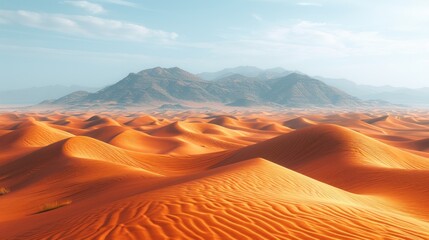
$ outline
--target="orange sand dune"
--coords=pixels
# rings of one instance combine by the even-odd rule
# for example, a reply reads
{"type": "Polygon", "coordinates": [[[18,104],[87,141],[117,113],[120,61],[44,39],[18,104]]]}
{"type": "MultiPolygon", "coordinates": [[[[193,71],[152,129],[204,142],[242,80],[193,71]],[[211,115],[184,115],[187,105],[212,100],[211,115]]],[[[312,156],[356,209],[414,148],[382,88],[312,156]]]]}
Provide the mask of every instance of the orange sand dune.
{"type": "Polygon", "coordinates": [[[66,132],[53,128],[41,123],[38,123],[33,125],[25,124],[21,124],[17,129],[2,136],[0,136],[0,148],[13,147],[42,147],[73,136],[73,134],[66,132]]]}
{"type": "Polygon", "coordinates": [[[388,115],[376,118],[367,120],[363,120],[369,124],[373,124],[388,129],[414,129],[414,128],[418,129],[419,125],[412,122],[408,122],[404,121],[397,116],[396,117],[388,115]]]}
{"type": "Polygon", "coordinates": [[[376,110],[364,112],[296,110],[280,112],[239,110],[231,112],[216,112],[170,111],[146,113],[136,112],[24,112],[0,113],[0,239],[429,239],[429,115],[424,112],[410,110],[406,112],[376,110]]]}
{"type": "Polygon", "coordinates": [[[423,138],[425,139],[416,140],[416,141],[409,142],[405,145],[409,148],[414,149],[420,151],[425,151],[429,150],[429,138],[423,138]]]}
{"type": "Polygon", "coordinates": [[[429,170],[429,160],[406,152],[383,143],[351,130],[335,125],[318,125],[299,130],[250,146],[241,149],[234,154],[233,158],[227,158],[222,164],[229,163],[238,159],[247,159],[257,157],[263,157],[289,167],[310,164],[319,159],[329,157],[335,158],[335,169],[338,169],[338,165],[343,166],[370,166],[388,168],[413,169],[425,169],[429,170]]]}
{"type": "Polygon", "coordinates": [[[318,124],[313,121],[310,120],[303,117],[298,117],[284,122],[283,125],[290,128],[294,129],[298,129],[307,127],[312,126],[318,124]]]}
{"type": "Polygon", "coordinates": [[[87,120],[87,122],[84,126],[84,128],[99,127],[100,125],[107,126],[117,126],[120,124],[116,122],[116,121],[112,119],[107,117],[101,118],[98,115],[87,120]]]}
{"type": "Polygon", "coordinates": [[[146,115],[144,116],[137,117],[125,123],[125,125],[132,126],[138,126],[151,125],[156,124],[158,123],[158,119],[151,116],[146,115]]]}

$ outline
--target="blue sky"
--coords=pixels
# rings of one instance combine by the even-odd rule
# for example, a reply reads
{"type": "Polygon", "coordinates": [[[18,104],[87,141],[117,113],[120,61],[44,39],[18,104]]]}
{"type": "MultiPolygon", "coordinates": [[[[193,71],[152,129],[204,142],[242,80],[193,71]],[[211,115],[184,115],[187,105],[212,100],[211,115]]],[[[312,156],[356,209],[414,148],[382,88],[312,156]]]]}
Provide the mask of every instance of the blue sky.
{"type": "Polygon", "coordinates": [[[429,1],[423,0],[360,1],[350,0],[305,0],[301,1],[285,0],[155,0],[151,1],[121,0],[90,0],[86,1],[66,0],[0,1],[0,69],[2,88],[8,89],[59,84],[64,85],[105,86],[120,80],[129,73],[156,66],[170,67],[177,66],[195,73],[243,65],[249,65],[267,68],[279,66],[289,70],[298,70],[307,74],[350,79],[361,84],[419,87],[429,86],[429,1]]]}

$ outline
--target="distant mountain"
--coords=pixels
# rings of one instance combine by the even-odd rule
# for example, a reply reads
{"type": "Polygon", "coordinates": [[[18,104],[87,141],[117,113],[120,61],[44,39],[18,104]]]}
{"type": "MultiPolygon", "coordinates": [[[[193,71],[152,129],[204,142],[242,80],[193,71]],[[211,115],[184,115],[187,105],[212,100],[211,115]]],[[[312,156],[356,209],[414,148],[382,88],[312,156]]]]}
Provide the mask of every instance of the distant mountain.
{"type": "Polygon", "coordinates": [[[408,88],[387,86],[377,86],[363,85],[357,84],[349,80],[343,79],[338,79],[319,77],[313,77],[324,82],[329,85],[333,86],[351,95],[355,96],[364,100],[380,100],[385,101],[396,104],[401,104],[417,106],[429,106],[429,88],[412,89],[408,88]]]}
{"type": "Polygon", "coordinates": [[[223,78],[231,75],[238,74],[249,77],[255,77],[264,70],[251,66],[239,66],[239,67],[223,69],[223,70],[216,72],[205,72],[197,74],[198,77],[205,80],[213,80],[223,78]]]}
{"type": "Polygon", "coordinates": [[[81,100],[89,96],[92,93],[90,93],[86,91],[76,91],[71,93],[56,100],[52,101],[53,100],[48,100],[41,103],[49,103],[51,102],[61,104],[72,104],[81,100]]]}
{"type": "Polygon", "coordinates": [[[211,81],[212,85],[211,89],[223,89],[222,92],[220,90],[216,90],[217,94],[219,95],[222,102],[227,102],[231,103],[236,101],[240,99],[242,100],[246,99],[250,101],[257,102],[265,102],[265,95],[270,92],[271,88],[266,82],[254,77],[248,77],[238,74],[234,74],[225,77],[214,81],[211,81]]]}
{"type": "Polygon", "coordinates": [[[79,86],[72,86],[52,85],[54,86],[35,87],[31,88],[27,88],[12,90],[6,90],[0,91],[0,104],[35,104],[47,99],[56,99],[70,93],[77,91],[95,91],[99,89],[95,88],[79,86]]]}
{"type": "MultiPolygon", "coordinates": [[[[164,68],[158,67],[135,73],[131,73],[122,80],[95,93],[91,93],[79,91],[50,102],[44,102],[52,104],[73,105],[104,104],[131,105],[150,104],[154,105],[169,104],[185,104],[191,102],[201,103],[208,102],[222,103],[226,105],[237,106],[278,105],[289,106],[355,106],[365,104],[364,102],[318,80],[299,73],[291,73],[283,77],[266,79],[260,76],[260,72],[255,78],[238,74],[231,74],[219,79],[211,81],[204,80],[197,76],[179,68],[164,68]]],[[[272,70],[264,73],[273,75],[276,71],[272,70]]]]}
{"type": "Polygon", "coordinates": [[[223,70],[216,72],[205,72],[196,75],[201,78],[209,81],[224,78],[233,75],[237,74],[242,75],[248,77],[253,77],[261,79],[261,80],[266,79],[270,79],[282,77],[292,73],[292,71],[288,71],[280,67],[267,69],[261,69],[256,67],[250,66],[239,66],[239,67],[223,69],[223,70]]]}
{"type": "Polygon", "coordinates": [[[159,67],[142,71],[136,74],[132,73],[117,83],[101,90],[84,98],[84,102],[113,102],[123,104],[160,102],[169,103],[173,103],[181,101],[219,101],[219,98],[211,92],[209,90],[210,83],[202,80],[196,76],[179,68],[162,68],[159,67]]]}
{"type": "Polygon", "coordinates": [[[314,79],[306,75],[296,73],[292,73],[284,77],[268,80],[268,82],[272,89],[266,97],[267,101],[285,105],[294,105],[298,103],[298,105],[355,105],[359,104],[358,99],[342,91],[332,87],[316,79],[314,79]]]}

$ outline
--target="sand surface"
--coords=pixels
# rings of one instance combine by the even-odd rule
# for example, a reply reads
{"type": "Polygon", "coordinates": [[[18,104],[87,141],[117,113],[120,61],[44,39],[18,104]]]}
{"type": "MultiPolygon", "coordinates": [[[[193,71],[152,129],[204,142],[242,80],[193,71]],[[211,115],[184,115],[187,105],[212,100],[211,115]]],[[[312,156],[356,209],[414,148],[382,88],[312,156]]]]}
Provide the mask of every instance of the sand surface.
{"type": "Polygon", "coordinates": [[[372,111],[364,112],[302,110],[277,112],[249,111],[219,112],[102,112],[0,112],[0,239],[429,239],[429,115],[424,111],[372,111]]]}

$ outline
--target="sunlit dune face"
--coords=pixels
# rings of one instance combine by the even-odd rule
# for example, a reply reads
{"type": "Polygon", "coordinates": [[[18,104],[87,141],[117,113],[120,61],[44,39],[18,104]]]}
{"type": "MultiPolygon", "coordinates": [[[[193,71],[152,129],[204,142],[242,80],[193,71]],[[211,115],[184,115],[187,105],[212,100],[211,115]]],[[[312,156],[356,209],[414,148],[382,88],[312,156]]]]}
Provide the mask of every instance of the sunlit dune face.
{"type": "Polygon", "coordinates": [[[429,115],[424,112],[389,112],[377,111],[352,113],[348,112],[302,111],[294,112],[179,112],[170,111],[149,113],[131,112],[86,112],[0,113],[0,232],[3,239],[429,239],[429,115]]]}

